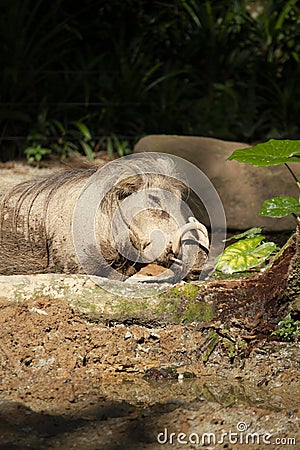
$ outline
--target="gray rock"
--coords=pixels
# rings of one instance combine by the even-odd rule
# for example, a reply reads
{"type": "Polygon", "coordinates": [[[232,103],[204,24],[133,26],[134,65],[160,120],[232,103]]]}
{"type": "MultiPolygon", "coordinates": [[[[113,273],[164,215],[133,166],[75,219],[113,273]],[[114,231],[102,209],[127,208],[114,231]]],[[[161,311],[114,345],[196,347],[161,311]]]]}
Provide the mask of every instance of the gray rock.
{"type": "MultiPolygon", "coordinates": [[[[200,288],[195,286],[193,295],[188,291],[188,297],[183,307],[178,311],[178,303],[185,291],[185,283],[181,282],[174,287],[166,283],[142,283],[130,284],[98,277],[91,277],[84,275],[72,275],[48,273],[44,274],[0,276],[0,302],[18,303],[46,297],[50,300],[58,300],[77,308],[80,313],[90,319],[100,321],[110,320],[122,323],[127,320],[150,324],[159,322],[164,323],[177,322],[187,315],[192,322],[195,317],[188,313],[190,308],[193,313],[199,305],[201,314],[212,317],[214,313],[213,307],[209,304],[203,310],[202,305],[196,297],[200,288]]],[[[29,311],[33,314],[43,314],[43,310],[30,308],[29,311]]]]}

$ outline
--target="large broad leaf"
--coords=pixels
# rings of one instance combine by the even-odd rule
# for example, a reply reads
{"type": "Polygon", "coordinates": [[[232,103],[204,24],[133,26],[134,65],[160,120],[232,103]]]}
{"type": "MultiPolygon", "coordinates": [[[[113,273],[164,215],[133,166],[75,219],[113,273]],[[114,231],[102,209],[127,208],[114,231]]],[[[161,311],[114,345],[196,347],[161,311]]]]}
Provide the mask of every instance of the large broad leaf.
{"type": "Polygon", "coordinates": [[[299,199],[293,197],[287,196],[280,196],[282,197],[277,197],[264,201],[264,202],[259,213],[262,216],[267,216],[276,218],[280,218],[292,214],[300,215],[300,204],[299,199]]]}
{"type": "Polygon", "coordinates": [[[228,159],[250,164],[261,167],[293,162],[300,162],[300,140],[276,140],[272,139],[267,142],[259,144],[249,148],[235,150],[228,159]]]}
{"type": "Polygon", "coordinates": [[[229,274],[246,271],[262,264],[277,248],[276,243],[270,242],[260,244],[264,237],[262,236],[257,236],[239,241],[227,247],[217,261],[216,270],[229,274]]]}

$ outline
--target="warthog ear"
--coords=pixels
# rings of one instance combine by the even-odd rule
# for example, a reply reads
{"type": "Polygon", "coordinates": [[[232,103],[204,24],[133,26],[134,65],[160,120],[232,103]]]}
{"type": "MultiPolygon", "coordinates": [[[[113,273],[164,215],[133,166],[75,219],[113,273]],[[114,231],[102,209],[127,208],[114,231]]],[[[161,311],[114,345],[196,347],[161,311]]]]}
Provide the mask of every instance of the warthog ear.
{"type": "Polygon", "coordinates": [[[143,175],[136,175],[134,176],[130,176],[130,177],[119,180],[116,185],[112,188],[111,193],[114,198],[114,200],[122,200],[126,198],[133,193],[138,191],[143,185],[144,183],[143,179],[143,175]]]}
{"type": "Polygon", "coordinates": [[[114,188],[112,193],[116,200],[120,201],[126,198],[130,195],[137,191],[136,185],[131,184],[127,184],[125,185],[119,185],[114,188]]]}
{"type": "Polygon", "coordinates": [[[114,186],[107,192],[101,202],[101,208],[103,212],[109,215],[113,214],[113,212],[120,202],[135,192],[137,192],[142,184],[142,179],[138,176],[131,176],[124,179],[118,180],[114,186]]]}

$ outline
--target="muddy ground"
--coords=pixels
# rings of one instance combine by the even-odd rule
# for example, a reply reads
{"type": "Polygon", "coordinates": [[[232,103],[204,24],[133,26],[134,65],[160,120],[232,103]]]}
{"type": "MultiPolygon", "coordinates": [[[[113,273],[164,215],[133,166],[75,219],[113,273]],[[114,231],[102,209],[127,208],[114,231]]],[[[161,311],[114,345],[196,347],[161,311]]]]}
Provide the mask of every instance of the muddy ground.
{"type": "MultiPolygon", "coordinates": [[[[260,434],[261,444],[246,445],[230,443],[224,437],[224,444],[211,445],[207,448],[265,448],[262,441],[264,433],[272,434],[271,440],[293,438],[299,440],[300,419],[299,412],[300,387],[299,382],[299,345],[263,340],[255,345],[249,356],[231,358],[221,346],[213,352],[207,362],[203,361],[203,350],[208,344],[208,338],[196,323],[171,325],[153,328],[135,325],[92,323],[85,320],[75,310],[61,302],[41,298],[16,305],[6,301],[1,301],[0,352],[1,370],[0,440],[2,449],[155,449],[163,445],[157,442],[157,435],[167,427],[169,433],[185,433],[196,440],[196,434],[201,440],[205,433],[213,433],[219,441],[223,432],[236,432],[238,427],[249,427],[248,432],[260,434]]],[[[200,445],[175,444],[169,444],[170,448],[196,448],[200,445]]],[[[290,448],[300,448],[291,444],[290,448]]]]}
{"type": "MultiPolygon", "coordinates": [[[[221,323],[213,329],[196,322],[186,323],[138,324],[128,320],[124,323],[89,319],[63,301],[40,297],[15,304],[0,294],[0,450],[49,449],[118,450],[170,448],[175,449],[239,449],[300,448],[300,426],[299,343],[283,343],[270,334],[274,323],[269,327],[259,314],[248,321],[234,320],[232,313],[225,336],[221,323]],[[215,332],[222,338],[215,341],[215,332]]],[[[14,176],[26,179],[31,170],[17,164],[2,170],[2,178],[13,180],[14,176]]],[[[275,313],[270,306],[273,322],[275,313]]]]}

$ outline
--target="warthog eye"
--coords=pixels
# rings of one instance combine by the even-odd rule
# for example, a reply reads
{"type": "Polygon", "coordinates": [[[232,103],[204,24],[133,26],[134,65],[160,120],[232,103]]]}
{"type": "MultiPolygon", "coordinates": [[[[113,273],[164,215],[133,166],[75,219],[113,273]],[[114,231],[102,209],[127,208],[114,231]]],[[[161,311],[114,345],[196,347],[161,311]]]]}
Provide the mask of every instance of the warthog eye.
{"type": "Polygon", "coordinates": [[[161,210],[160,213],[160,218],[163,219],[168,219],[170,217],[168,213],[168,212],[161,210]]]}

